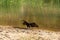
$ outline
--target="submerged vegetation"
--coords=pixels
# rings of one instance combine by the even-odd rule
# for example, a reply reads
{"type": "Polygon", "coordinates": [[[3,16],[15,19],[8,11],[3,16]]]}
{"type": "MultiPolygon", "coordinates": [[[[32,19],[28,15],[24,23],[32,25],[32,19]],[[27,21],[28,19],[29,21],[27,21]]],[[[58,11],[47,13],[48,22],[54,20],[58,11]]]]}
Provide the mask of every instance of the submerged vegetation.
{"type": "Polygon", "coordinates": [[[45,28],[50,29],[48,28],[54,29],[52,28],[59,30],[60,28],[60,7],[59,3],[60,5],[60,0],[0,0],[0,24],[3,25],[13,25],[18,26],[16,25],[21,26],[22,22],[21,24],[21,20],[26,20],[30,22],[36,22],[40,27],[41,28],[45,28]]]}

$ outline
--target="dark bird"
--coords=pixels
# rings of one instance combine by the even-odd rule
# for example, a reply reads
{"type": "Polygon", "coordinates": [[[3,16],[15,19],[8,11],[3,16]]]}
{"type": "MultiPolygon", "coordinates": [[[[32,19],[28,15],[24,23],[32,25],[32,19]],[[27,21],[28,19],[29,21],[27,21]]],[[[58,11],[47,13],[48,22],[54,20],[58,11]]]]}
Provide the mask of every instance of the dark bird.
{"type": "Polygon", "coordinates": [[[37,27],[39,26],[35,23],[28,23],[27,21],[23,20],[23,25],[26,25],[28,27],[37,27]]]}

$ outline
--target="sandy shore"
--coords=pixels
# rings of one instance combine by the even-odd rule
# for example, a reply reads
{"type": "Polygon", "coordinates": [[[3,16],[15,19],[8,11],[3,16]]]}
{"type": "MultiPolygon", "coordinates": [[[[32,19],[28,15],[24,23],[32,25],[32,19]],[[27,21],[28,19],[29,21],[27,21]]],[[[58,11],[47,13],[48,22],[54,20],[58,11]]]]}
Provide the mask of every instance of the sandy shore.
{"type": "Polygon", "coordinates": [[[27,29],[22,29],[14,28],[10,27],[9,29],[9,26],[7,26],[8,28],[0,26],[0,40],[60,40],[60,32],[56,32],[45,30],[40,30],[42,29],[37,30],[27,29]]]}

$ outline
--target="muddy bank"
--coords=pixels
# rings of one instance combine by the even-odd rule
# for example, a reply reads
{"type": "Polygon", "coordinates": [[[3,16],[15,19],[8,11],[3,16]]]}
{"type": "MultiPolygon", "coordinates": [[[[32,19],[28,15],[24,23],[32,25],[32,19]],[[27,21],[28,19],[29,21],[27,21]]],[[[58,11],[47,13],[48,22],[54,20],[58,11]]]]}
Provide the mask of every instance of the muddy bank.
{"type": "Polygon", "coordinates": [[[7,26],[8,27],[4,27],[0,26],[0,40],[60,40],[60,32],[56,32],[45,30],[38,29],[40,30],[36,29],[38,30],[33,29],[35,30],[29,29],[21,29],[9,27],[7,26]]]}

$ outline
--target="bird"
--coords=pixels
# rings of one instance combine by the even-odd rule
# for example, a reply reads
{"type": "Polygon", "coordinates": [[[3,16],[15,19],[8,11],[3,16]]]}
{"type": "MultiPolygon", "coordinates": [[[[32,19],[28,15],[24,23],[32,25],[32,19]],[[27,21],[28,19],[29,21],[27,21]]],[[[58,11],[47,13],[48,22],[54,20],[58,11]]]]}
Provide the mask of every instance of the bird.
{"type": "Polygon", "coordinates": [[[23,21],[23,25],[25,25],[30,28],[31,27],[37,27],[39,26],[35,23],[34,22],[30,23],[24,20],[23,21]]]}

